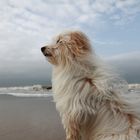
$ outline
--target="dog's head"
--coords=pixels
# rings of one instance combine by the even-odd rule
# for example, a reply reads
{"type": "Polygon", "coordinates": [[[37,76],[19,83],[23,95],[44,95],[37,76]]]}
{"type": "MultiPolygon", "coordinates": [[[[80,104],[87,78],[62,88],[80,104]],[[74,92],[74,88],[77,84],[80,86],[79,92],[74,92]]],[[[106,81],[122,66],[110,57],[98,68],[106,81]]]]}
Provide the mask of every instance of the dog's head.
{"type": "Polygon", "coordinates": [[[75,61],[78,59],[82,58],[88,54],[91,53],[91,47],[88,38],[82,32],[76,31],[72,31],[74,32],[68,32],[58,35],[56,40],[53,44],[42,47],[41,50],[45,57],[47,57],[48,61],[53,64],[56,65],[65,65],[70,62],[75,61]]]}

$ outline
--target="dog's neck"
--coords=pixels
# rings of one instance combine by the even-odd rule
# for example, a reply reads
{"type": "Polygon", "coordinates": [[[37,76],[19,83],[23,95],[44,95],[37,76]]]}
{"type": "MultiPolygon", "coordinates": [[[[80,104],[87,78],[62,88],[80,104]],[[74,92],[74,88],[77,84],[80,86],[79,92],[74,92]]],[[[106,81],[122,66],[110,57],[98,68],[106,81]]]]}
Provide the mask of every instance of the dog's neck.
{"type": "Polygon", "coordinates": [[[80,79],[82,75],[82,77],[88,77],[89,74],[91,78],[91,74],[94,73],[94,72],[97,68],[97,64],[94,64],[93,61],[92,63],[90,59],[86,59],[88,60],[84,60],[78,61],[79,60],[71,61],[70,62],[70,63],[63,65],[55,66],[53,67],[54,75],[58,75],[63,73],[63,76],[70,76],[71,78],[74,77],[74,78],[79,76],[80,79]]]}

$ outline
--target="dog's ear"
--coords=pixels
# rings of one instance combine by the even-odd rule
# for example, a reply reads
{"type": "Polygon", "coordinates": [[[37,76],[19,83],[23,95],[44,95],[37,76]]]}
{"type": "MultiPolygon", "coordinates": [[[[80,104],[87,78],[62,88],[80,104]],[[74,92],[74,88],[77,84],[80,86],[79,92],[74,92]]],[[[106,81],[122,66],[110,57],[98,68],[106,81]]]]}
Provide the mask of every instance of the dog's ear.
{"type": "Polygon", "coordinates": [[[89,41],[85,34],[79,31],[76,31],[71,33],[71,38],[76,44],[76,45],[79,49],[88,50],[90,49],[89,41]]]}

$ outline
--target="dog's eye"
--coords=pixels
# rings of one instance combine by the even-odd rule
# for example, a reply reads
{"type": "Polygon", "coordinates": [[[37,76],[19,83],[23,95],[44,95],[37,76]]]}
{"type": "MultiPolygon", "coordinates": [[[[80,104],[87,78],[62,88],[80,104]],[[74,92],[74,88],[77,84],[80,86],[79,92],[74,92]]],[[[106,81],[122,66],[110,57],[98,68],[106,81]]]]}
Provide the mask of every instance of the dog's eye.
{"type": "Polygon", "coordinates": [[[62,40],[58,39],[56,43],[56,44],[61,43],[62,43],[62,40]]]}
{"type": "Polygon", "coordinates": [[[58,39],[56,43],[56,44],[59,43],[60,39],[58,39]]]}

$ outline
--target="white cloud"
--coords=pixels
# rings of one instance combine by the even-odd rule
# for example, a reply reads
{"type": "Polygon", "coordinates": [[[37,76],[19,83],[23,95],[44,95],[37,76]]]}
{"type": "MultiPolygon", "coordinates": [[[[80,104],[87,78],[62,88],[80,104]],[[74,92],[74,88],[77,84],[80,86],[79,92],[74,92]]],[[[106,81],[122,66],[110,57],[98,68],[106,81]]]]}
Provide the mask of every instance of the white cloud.
{"type": "Polygon", "coordinates": [[[135,51],[134,52],[124,53],[118,54],[110,57],[106,57],[106,60],[111,61],[120,61],[124,60],[122,61],[129,60],[127,61],[132,60],[136,60],[134,59],[139,60],[140,60],[140,51],[136,51],[138,52],[135,51]]]}
{"type": "Polygon", "coordinates": [[[47,32],[49,29],[50,33],[51,33],[57,30],[59,31],[58,27],[59,28],[62,29],[75,26],[81,26],[82,23],[86,24],[86,26],[93,26],[93,28],[100,23],[100,21],[104,20],[104,16],[107,14],[110,14],[110,20],[112,20],[117,23],[125,22],[126,20],[130,19],[137,14],[140,10],[140,4],[139,0],[116,0],[118,1],[112,0],[97,0],[92,2],[88,1],[81,0],[79,1],[70,1],[72,2],[62,0],[58,3],[54,1],[29,0],[28,1],[10,0],[4,1],[6,0],[2,0],[0,4],[2,8],[1,7],[0,14],[0,18],[2,21],[2,23],[0,23],[0,26],[5,26],[5,28],[16,28],[17,30],[31,32],[28,30],[37,34],[43,32],[47,32]]]}
{"type": "Polygon", "coordinates": [[[140,59],[140,51],[136,51],[138,52],[125,53],[113,56],[113,57],[106,58],[106,62],[107,60],[111,66],[112,67],[116,70],[115,71],[125,78],[127,80],[129,81],[127,82],[134,83],[139,83],[140,81],[140,63],[139,65],[140,59]]]}

